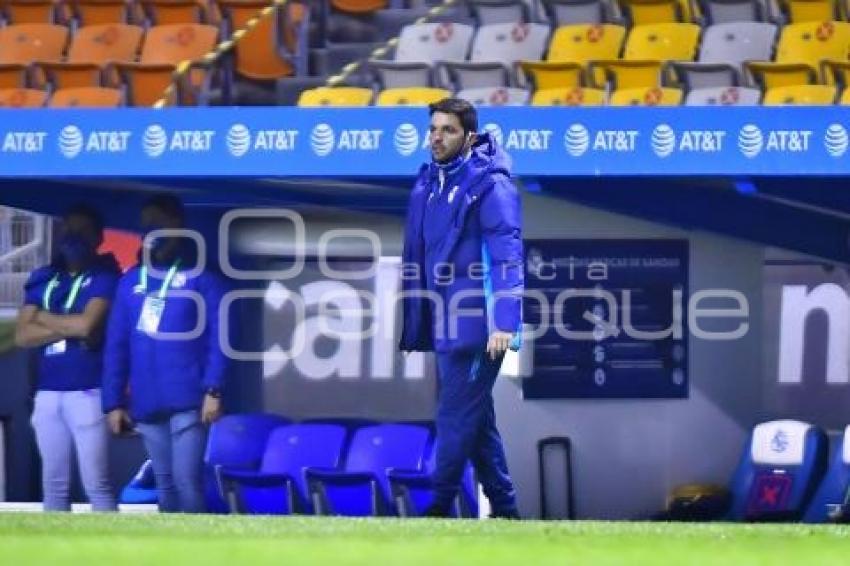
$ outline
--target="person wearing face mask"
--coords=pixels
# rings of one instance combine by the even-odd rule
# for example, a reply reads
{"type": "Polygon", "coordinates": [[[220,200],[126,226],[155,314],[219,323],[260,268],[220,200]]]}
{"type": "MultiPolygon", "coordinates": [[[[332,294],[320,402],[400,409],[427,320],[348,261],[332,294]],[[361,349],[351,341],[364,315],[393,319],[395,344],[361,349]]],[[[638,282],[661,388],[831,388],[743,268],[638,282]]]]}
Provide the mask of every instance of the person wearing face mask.
{"type": "Polygon", "coordinates": [[[129,270],[120,281],[108,327],[104,364],[103,407],[112,430],[116,434],[133,425],[142,436],[152,464],[157,487],[160,512],[205,512],[203,489],[203,456],[206,440],[206,426],[218,419],[222,412],[221,395],[227,363],[219,341],[219,306],[225,290],[222,278],[208,269],[192,274],[197,264],[186,238],[166,233],[161,230],[178,230],[184,227],[184,209],[178,198],[168,195],[156,195],[146,202],[141,211],[144,252],[140,264],[129,270]]]}
{"type": "Polygon", "coordinates": [[[38,348],[39,368],[32,421],[42,462],[43,507],[47,511],[69,511],[71,506],[69,492],[72,454],[76,452],[82,484],[94,511],[115,511],[116,503],[108,475],[108,433],[106,421],[101,409],[102,350],[104,327],[120,274],[118,263],[111,254],[98,255],[97,250],[103,239],[103,223],[97,211],[83,205],[77,205],[64,213],[56,247],[58,252],[51,264],[34,271],[25,285],[25,301],[17,320],[15,340],[19,347],[38,348]]]}
{"type": "Polygon", "coordinates": [[[509,159],[489,133],[477,134],[478,122],[475,107],[463,100],[449,98],[430,105],[430,137],[432,162],[422,166],[411,195],[403,250],[402,283],[403,328],[399,346],[402,351],[436,351],[438,378],[436,422],[436,468],[434,474],[434,500],[425,515],[437,517],[449,516],[466,464],[470,460],[489,500],[494,518],[518,518],[514,486],[509,474],[500,436],[496,427],[492,390],[506,351],[519,349],[523,284],[523,256],[519,194],[510,179],[509,159]]]}

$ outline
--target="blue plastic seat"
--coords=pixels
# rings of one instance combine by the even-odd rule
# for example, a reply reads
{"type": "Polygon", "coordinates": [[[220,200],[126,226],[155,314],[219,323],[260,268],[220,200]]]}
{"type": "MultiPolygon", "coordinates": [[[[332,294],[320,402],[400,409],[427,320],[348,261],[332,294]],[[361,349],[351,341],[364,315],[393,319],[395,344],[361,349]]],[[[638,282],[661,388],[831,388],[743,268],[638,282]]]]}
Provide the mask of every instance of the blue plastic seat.
{"type": "Polygon", "coordinates": [[[224,499],[218,475],[223,467],[249,469],[257,469],[261,462],[269,435],[273,429],[291,421],[279,415],[259,413],[225,415],[210,427],[204,459],[205,469],[205,499],[208,512],[217,513],[226,513],[229,507],[224,499]]]}
{"type": "MultiPolygon", "coordinates": [[[[436,466],[436,449],[432,449],[423,471],[394,469],[387,472],[393,498],[399,513],[402,517],[422,516],[434,498],[433,474],[436,466]]],[[[478,517],[477,491],[473,469],[470,463],[467,463],[462,480],[460,491],[452,510],[452,515],[456,517],[478,517]]]]}
{"type": "Polygon", "coordinates": [[[397,511],[390,493],[387,471],[391,469],[422,470],[430,440],[430,430],[424,426],[405,424],[386,424],[360,428],[355,432],[347,454],[344,469],[318,468],[309,468],[305,471],[316,514],[326,514],[352,516],[395,515],[397,511]]]}
{"type": "Polygon", "coordinates": [[[346,427],[335,424],[295,424],[280,426],[271,432],[259,471],[223,468],[220,474],[223,490],[232,512],[255,514],[275,514],[312,513],[313,509],[308,493],[304,469],[310,467],[337,468],[340,464],[347,434],[346,427]]]}
{"type": "Polygon", "coordinates": [[[758,424],[753,430],[731,483],[732,505],[727,518],[732,520],[757,521],[788,521],[800,519],[826,469],[827,451],[828,444],[826,436],[820,429],[808,423],[792,420],[777,420],[758,424]]]}
{"type": "Polygon", "coordinates": [[[158,504],[158,493],[156,487],[154,474],[151,460],[147,459],[140,467],[138,471],[122,490],[119,497],[119,503],[126,504],[158,504]]]}
{"type": "MultiPolygon", "coordinates": [[[[829,505],[847,505],[848,492],[850,488],[850,426],[848,426],[834,447],[831,462],[827,472],[806,511],[802,521],[809,523],[822,523],[830,521],[829,512],[829,505]]],[[[846,516],[850,510],[845,507],[843,512],[846,516]]],[[[840,520],[846,521],[846,517],[840,520]]]]}

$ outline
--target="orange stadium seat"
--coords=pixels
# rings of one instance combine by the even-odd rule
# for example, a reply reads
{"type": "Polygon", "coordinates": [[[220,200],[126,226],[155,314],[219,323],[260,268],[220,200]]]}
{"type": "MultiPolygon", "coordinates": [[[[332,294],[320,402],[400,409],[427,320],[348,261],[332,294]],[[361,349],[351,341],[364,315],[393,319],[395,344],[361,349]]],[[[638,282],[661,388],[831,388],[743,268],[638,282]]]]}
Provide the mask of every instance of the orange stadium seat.
{"type": "Polygon", "coordinates": [[[66,88],[55,91],[49,101],[48,106],[54,108],[114,108],[122,105],[123,93],[118,89],[95,87],[79,87],[77,88],[66,88]]]}
{"type": "Polygon", "coordinates": [[[113,23],[118,24],[134,22],[135,18],[134,8],[135,4],[132,0],[71,0],[70,7],[72,15],[79,26],[100,25],[113,23]]]}
{"type": "Polygon", "coordinates": [[[44,106],[47,97],[47,93],[40,90],[20,88],[12,89],[0,89],[0,108],[35,108],[44,106]]]}
{"type": "Polygon", "coordinates": [[[127,24],[106,24],[87,26],[79,29],[73,38],[65,62],[47,62],[38,64],[48,82],[55,88],[98,86],[103,82],[102,74],[105,64],[113,62],[131,62],[135,61],[141,45],[144,31],[141,27],[127,24]]]}
{"type": "Polygon", "coordinates": [[[360,14],[367,13],[371,13],[387,7],[387,0],[331,0],[330,4],[334,8],[341,11],[360,14]]]}
{"type": "MultiPolygon", "coordinates": [[[[127,103],[132,106],[151,106],[161,98],[172,82],[172,75],[179,65],[199,61],[215,47],[218,37],[218,27],[199,24],[175,24],[152,27],[147,31],[139,63],[117,62],[114,66],[127,90],[127,103]]],[[[191,84],[196,85],[201,83],[205,75],[203,70],[192,74],[191,84]]]]}
{"type": "MultiPolygon", "coordinates": [[[[306,52],[307,38],[306,21],[308,17],[308,10],[305,5],[289,2],[285,11],[277,10],[269,16],[261,19],[258,25],[248,32],[236,39],[234,46],[236,57],[236,72],[243,77],[260,81],[277,79],[297,74],[306,74],[306,52]],[[281,51],[285,51],[288,55],[282,56],[281,51]]],[[[269,5],[268,0],[219,0],[218,5],[231,33],[244,28],[247,21],[255,17],[258,12],[269,5]]]]}
{"type": "Polygon", "coordinates": [[[58,2],[54,0],[0,0],[0,13],[6,21],[12,24],[45,23],[60,23],[62,18],[56,18],[63,15],[58,2]]]}
{"type": "Polygon", "coordinates": [[[207,8],[201,1],[195,0],[141,0],[140,3],[143,9],[145,16],[152,25],[163,25],[185,23],[209,23],[209,19],[207,13],[207,8]]]}
{"type": "Polygon", "coordinates": [[[28,72],[28,68],[34,61],[60,61],[66,48],[69,34],[69,28],[53,24],[19,24],[0,28],[0,87],[20,87],[26,85],[31,79],[28,72]]]}

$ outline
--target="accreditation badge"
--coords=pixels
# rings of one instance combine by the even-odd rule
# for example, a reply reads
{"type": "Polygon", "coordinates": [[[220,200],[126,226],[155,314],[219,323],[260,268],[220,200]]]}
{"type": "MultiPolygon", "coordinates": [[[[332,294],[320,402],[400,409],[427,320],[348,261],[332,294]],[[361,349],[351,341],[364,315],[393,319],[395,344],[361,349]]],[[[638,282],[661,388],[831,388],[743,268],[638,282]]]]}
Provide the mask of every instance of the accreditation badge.
{"type": "Polygon", "coordinates": [[[137,330],[147,334],[153,334],[157,333],[164,310],[165,304],[165,300],[157,297],[149,296],[145,298],[137,325],[137,330]]]}
{"type": "Polygon", "coordinates": [[[67,350],[67,343],[64,339],[50,344],[46,346],[45,351],[45,356],[53,356],[60,355],[64,354],[67,350]]]}

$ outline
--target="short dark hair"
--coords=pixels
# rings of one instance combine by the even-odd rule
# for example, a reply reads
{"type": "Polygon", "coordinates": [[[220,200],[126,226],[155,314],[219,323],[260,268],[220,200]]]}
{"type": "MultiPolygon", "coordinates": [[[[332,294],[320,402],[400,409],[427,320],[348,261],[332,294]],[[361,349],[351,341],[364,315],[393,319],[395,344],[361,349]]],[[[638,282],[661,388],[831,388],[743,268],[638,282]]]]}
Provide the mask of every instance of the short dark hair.
{"type": "Polygon", "coordinates": [[[185,218],[185,210],[182,201],[177,197],[171,194],[165,193],[159,193],[146,200],[141,209],[154,208],[173,218],[183,221],[185,218]]]}
{"type": "Polygon", "coordinates": [[[81,217],[87,219],[98,234],[102,236],[104,228],[104,222],[103,217],[97,209],[85,203],[77,203],[66,209],[62,215],[62,219],[66,220],[72,217],[81,217]]]}
{"type": "Polygon", "coordinates": [[[478,131],[478,121],[477,112],[474,106],[469,102],[465,100],[457,98],[445,98],[429,105],[429,116],[437,112],[455,115],[458,119],[465,133],[473,132],[474,133],[478,131]]]}

